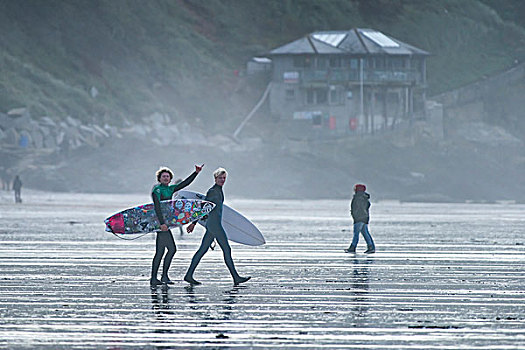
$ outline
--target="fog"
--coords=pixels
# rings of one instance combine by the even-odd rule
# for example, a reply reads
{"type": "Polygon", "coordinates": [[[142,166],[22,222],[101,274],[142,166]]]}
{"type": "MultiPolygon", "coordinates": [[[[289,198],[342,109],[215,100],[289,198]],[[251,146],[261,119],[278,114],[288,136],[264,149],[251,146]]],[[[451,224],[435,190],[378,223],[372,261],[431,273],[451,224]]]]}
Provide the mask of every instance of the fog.
{"type": "MultiPolygon", "coordinates": [[[[222,165],[230,174],[225,190],[231,197],[250,198],[348,199],[356,182],[366,183],[373,200],[444,202],[525,201],[525,130],[523,114],[524,68],[518,59],[502,64],[490,75],[480,73],[447,89],[439,74],[462,75],[469,65],[444,55],[456,42],[426,43],[413,31],[402,34],[393,26],[371,34],[358,28],[378,25],[359,11],[377,11],[376,6],[346,5],[355,23],[344,23],[347,33],[361,33],[369,48],[391,42],[398,46],[413,40],[421,58],[404,56],[413,69],[425,68],[411,84],[388,81],[389,77],[405,77],[408,70],[393,68],[385,74],[383,66],[391,64],[389,55],[343,59],[342,70],[348,64],[387,81],[369,81],[366,74],[339,85],[330,80],[323,83],[327,91],[309,90],[307,68],[279,71],[278,57],[269,53],[310,35],[310,45],[333,45],[330,35],[312,34],[316,30],[336,30],[343,24],[334,21],[334,29],[324,24],[314,28],[287,28],[284,19],[278,26],[279,37],[268,27],[267,41],[262,41],[265,32],[259,28],[259,41],[253,47],[227,39],[222,44],[235,51],[226,58],[226,51],[198,36],[219,41],[220,30],[190,21],[215,11],[188,2],[178,5],[155,1],[141,11],[140,21],[134,17],[134,2],[121,7],[104,2],[94,5],[80,2],[72,4],[2,1],[3,61],[3,97],[0,101],[0,174],[6,191],[17,173],[22,177],[24,191],[39,189],[51,191],[148,194],[155,181],[154,172],[160,166],[170,166],[180,179],[190,174],[195,164],[205,164],[205,169],[191,188],[204,192],[212,182],[212,171],[222,165]],[[270,80],[273,85],[267,97],[261,99],[270,80]],[[253,56],[266,56],[267,61],[254,61],[253,56]],[[439,66],[447,61],[447,68],[440,71],[439,66]],[[379,83],[387,92],[374,88],[379,83]],[[181,35],[172,34],[173,25],[181,35]],[[324,101],[329,90],[329,103],[324,101]]],[[[399,15],[407,9],[401,3],[387,6],[392,15],[399,15]]],[[[325,56],[309,56],[321,70],[325,56]]],[[[222,34],[242,33],[227,27],[222,34]]],[[[418,9],[420,18],[428,11],[424,6],[418,9]]],[[[492,57],[496,54],[488,50],[480,54],[492,57]]],[[[513,28],[512,37],[519,37],[521,32],[513,28]]],[[[334,12],[321,13],[328,18],[334,12]]],[[[436,31],[428,39],[441,34],[436,31]]]]}
{"type": "Polygon", "coordinates": [[[13,348],[297,348],[523,348],[524,328],[525,99],[524,1],[462,0],[244,1],[152,0],[0,0],[0,317],[0,347],[13,348]],[[213,183],[213,170],[226,167],[225,202],[251,220],[263,234],[267,244],[256,247],[231,243],[232,255],[239,273],[252,279],[233,287],[219,247],[206,253],[194,276],[204,284],[191,287],[182,279],[205,230],[198,226],[191,235],[173,229],[177,250],[169,274],[174,284],[150,285],[151,260],[158,247],[155,232],[126,242],[103,230],[105,218],[124,209],[149,202],[159,166],[171,167],[175,181],[185,178],[203,163],[204,169],[187,189],[204,193],[213,183]],[[353,235],[349,204],[355,183],[365,184],[371,196],[370,230],[375,243],[375,252],[361,238],[355,254],[345,252],[353,235]],[[13,180],[18,175],[22,181],[21,200],[15,204],[13,180]]]}

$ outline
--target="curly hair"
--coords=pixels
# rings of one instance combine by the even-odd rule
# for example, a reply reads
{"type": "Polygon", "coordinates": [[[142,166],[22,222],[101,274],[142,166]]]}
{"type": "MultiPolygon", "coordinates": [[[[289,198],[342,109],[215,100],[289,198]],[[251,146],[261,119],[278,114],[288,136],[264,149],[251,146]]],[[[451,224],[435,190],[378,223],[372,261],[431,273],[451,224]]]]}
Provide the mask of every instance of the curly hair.
{"type": "Polygon", "coordinates": [[[172,170],[167,167],[160,167],[156,172],[157,181],[161,182],[160,181],[160,178],[162,173],[167,172],[170,176],[170,180],[173,179],[174,175],[172,170]]]}

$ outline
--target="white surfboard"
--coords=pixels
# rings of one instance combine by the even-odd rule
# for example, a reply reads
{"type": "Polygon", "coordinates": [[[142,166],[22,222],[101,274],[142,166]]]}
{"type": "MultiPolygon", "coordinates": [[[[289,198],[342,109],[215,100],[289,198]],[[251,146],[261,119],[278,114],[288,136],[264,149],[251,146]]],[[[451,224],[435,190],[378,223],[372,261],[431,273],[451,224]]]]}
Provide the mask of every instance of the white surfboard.
{"type": "MultiPolygon", "coordinates": [[[[234,209],[224,204],[223,203],[222,225],[229,240],[235,242],[246,245],[256,246],[266,244],[265,239],[257,227],[248,219],[234,209]]],[[[188,199],[204,199],[205,195],[200,193],[184,190],[180,190],[175,198],[188,199]]],[[[199,224],[206,226],[206,221],[204,220],[199,220],[199,224]]]]}

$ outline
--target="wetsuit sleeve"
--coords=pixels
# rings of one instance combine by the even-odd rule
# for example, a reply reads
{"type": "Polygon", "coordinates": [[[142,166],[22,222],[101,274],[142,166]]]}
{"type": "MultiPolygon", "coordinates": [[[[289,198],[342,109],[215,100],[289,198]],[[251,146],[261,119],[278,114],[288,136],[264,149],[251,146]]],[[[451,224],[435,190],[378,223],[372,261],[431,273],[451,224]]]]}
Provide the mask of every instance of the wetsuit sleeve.
{"type": "Polygon", "coordinates": [[[173,192],[176,192],[186,187],[193,182],[196,177],[198,173],[196,172],[194,172],[184,180],[178,184],[173,186],[173,192]]]}
{"type": "Polygon", "coordinates": [[[154,209],[160,224],[160,225],[165,224],[165,220],[160,207],[160,193],[156,193],[156,191],[153,191],[152,193],[152,197],[154,205],[154,209]]]}

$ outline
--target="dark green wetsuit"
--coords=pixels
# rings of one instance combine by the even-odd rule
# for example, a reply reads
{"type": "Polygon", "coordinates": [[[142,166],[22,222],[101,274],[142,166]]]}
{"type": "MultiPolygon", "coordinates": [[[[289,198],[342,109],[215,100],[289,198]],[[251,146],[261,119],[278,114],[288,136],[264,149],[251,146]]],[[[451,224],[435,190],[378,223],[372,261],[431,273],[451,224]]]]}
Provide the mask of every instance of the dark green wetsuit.
{"type": "Polygon", "coordinates": [[[222,226],[222,216],[224,196],[221,186],[216,184],[207,191],[206,200],[215,203],[215,207],[208,215],[206,226],[206,231],[203,237],[200,247],[193,257],[189,268],[185,276],[192,276],[198,264],[204,255],[208,250],[214,239],[218,242],[223,252],[224,260],[234,280],[237,281],[241,278],[235,268],[231,255],[231,249],[225,232],[222,226]]]}
{"type": "MultiPolygon", "coordinates": [[[[168,228],[168,231],[158,231],[156,239],[156,252],[152,264],[152,269],[151,280],[153,281],[157,279],[157,273],[166,248],[167,252],[164,261],[162,275],[162,280],[169,281],[168,272],[171,262],[176,251],[176,246],[171,232],[168,228]]],[[[197,176],[197,172],[193,172],[190,176],[180,183],[176,185],[168,185],[168,186],[160,184],[155,185],[152,190],[152,197],[157,217],[161,225],[166,223],[160,208],[160,201],[171,199],[174,193],[188,186],[197,176]]]]}

